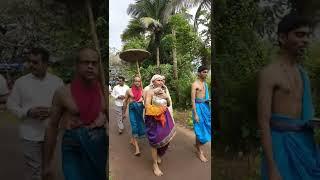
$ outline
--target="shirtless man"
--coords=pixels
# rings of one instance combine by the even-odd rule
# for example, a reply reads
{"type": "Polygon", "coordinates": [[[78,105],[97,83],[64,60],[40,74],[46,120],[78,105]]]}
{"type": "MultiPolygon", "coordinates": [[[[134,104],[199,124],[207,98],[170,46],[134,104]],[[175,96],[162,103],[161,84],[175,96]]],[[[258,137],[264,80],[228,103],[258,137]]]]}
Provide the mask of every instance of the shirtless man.
{"type": "Polygon", "coordinates": [[[208,73],[208,68],[204,67],[206,66],[201,66],[198,70],[198,78],[192,85],[191,93],[192,109],[192,116],[194,125],[194,129],[196,136],[196,142],[195,147],[196,145],[197,152],[199,159],[203,162],[207,162],[208,160],[205,156],[203,150],[203,145],[209,141],[211,141],[211,109],[209,103],[210,102],[209,95],[208,87],[206,82],[205,81],[206,78],[208,73]]]}
{"type": "Polygon", "coordinates": [[[108,152],[106,130],[107,125],[105,113],[106,109],[105,100],[103,95],[101,86],[98,80],[98,74],[99,56],[95,49],[88,48],[83,48],[79,50],[76,65],[76,75],[72,82],[64,87],[57,90],[54,95],[53,102],[52,113],[50,119],[49,125],[46,131],[44,157],[44,179],[50,179],[52,176],[52,161],[57,139],[58,128],[61,120],[61,125],[65,130],[62,142],[62,163],[65,179],[84,180],[92,179],[99,180],[105,180],[106,176],[107,150],[108,152]]]}
{"type": "Polygon", "coordinates": [[[284,17],[280,22],[278,26],[278,39],[280,47],[280,51],[274,62],[268,65],[260,71],[258,94],[258,122],[260,126],[262,135],[261,139],[264,155],[262,162],[262,178],[265,180],[302,180],[306,179],[311,180],[316,179],[320,179],[320,164],[319,153],[314,141],[312,128],[308,125],[309,120],[314,119],[310,87],[308,76],[300,64],[304,53],[308,44],[310,32],[310,23],[300,15],[290,14],[284,17]]]}
{"type": "Polygon", "coordinates": [[[142,85],[140,77],[135,77],[132,85],[131,88],[126,91],[124,103],[123,114],[124,119],[125,117],[126,112],[128,103],[129,105],[129,117],[131,126],[132,134],[131,142],[130,143],[135,146],[136,152],[135,150],[135,155],[139,155],[140,151],[138,143],[136,138],[140,138],[145,136],[145,130],[143,116],[143,108],[144,110],[143,103],[143,95],[142,97],[143,92],[142,85]]]}

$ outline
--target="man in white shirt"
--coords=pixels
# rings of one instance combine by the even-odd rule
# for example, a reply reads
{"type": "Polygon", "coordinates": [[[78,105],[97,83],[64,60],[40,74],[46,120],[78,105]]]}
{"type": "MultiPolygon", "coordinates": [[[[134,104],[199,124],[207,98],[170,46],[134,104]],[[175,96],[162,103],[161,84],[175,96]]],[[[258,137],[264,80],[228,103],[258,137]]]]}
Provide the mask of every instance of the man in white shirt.
{"type": "Polygon", "coordinates": [[[111,94],[112,90],[112,88],[110,84],[109,85],[109,94],[111,94]]]}
{"type": "Polygon", "coordinates": [[[29,66],[31,73],[28,74],[17,79],[9,96],[7,102],[7,108],[20,119],[21,123],[19,128],[22,145],[22,149],[24,157],[24,175],[25,179],[40,180],[42,171],[42,159],[44,135],[47,124],[53,97],[55,90],[62,86],[63,86],[63,81],[58,77],[47,72],[49,56],[49,52],[41,48],[32,48],[28,57],[29,66]]]}
{"type": "Polygon", "coordinates": [[[9,92],[6,79],[0,74],[0,104],[1,104],[5,103],[7,99],[7,94],[8,96],[9,92]]]}
{"type": "Polygon", "coordinates": [[[125,78],[120,76],[118,79],[118,85],[116,85],[113,89],[112,93],[111,94],[115,99],[115,107],[117,122],[118,122],[119,134],[122,134],[124,128],[122,112],[123,110],[123,105],[125,97],[126,92],[129,88],[128,86],[124,84],[125,82],[125,78]]]}

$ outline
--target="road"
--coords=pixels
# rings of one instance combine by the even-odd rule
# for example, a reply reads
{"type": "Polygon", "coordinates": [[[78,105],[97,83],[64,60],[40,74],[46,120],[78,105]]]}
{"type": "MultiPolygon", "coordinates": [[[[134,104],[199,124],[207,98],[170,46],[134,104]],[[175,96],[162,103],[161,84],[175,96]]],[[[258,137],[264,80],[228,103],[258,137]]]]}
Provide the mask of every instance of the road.
{"type": "MultiPolygon", "coordinates": [[[[23,180],[23,157],[20,144],[20,140],[18,132],[18,126],[19,122],[15,119],[10,116],[6,113],[0,111],[0,167],[0,180],[23,180]]],[[[60,158],[56,158],[60,160],[56,161],[57,166],[56,174],[57,172],[56,180],[62,180],[64,179],[62,175],[60,158]]],[[[57,152],[56,157],[61,157],[60,148],[60,142],[61,132],[58,139],[57,152]]]]}
{"type": "MultiPolygon", "coordinates": [[[[163,158],[160,167],[165,176],[157,177],[153,174],[151,153],[149,145],[146,138],[139,140],[141,154],[139,157],[133,155],[134,151],[134,147],[129,144],[131,131],[129,121],[125,119],[125,132],[119,136],[115,116],[114,107],[111,103],[109,106],[110,114],[109,134],[110,138],[109,143],[110,171],[112,180],[167,180],[193,180],[197,179],[206,180],[211,180],[211,159],[206,163],[201,162],[196,155],[194,146],[193,146],[195,137],[194,132],[190,130],[178,125],[177,133],[172,141],[168,150],[163,158]]],[[[209,144],[205,146],[205,151],[209,154],[208,157],[211,157],[211,145],[209,144]]]]}

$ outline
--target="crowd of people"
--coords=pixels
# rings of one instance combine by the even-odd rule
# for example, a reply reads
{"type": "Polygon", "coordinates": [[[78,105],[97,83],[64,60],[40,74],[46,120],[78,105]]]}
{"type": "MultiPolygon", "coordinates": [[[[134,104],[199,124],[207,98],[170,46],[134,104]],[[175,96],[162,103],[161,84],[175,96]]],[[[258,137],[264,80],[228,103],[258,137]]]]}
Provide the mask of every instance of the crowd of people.
{"type": "MultiPolygon", "coordinates": [[[[127,111],[128,108],[128,116],[131,128],[131,138],[130,142],[135,148],[134,155],[138,156],[141,154],[138,140],[144,137],[147,137],[151,150],[151,154],[153,161],[152,165],[154,174],[158,176],[164,175],[159,166],[162,162],[161,158],[166,152],[171,141],[177,132],[177,128],[173,116],[173,103],[168,88],[165,84],[165,77],[156,73],[151,79],[149,84],[143,88],[141,77],[137,76],[133,77],[131,86],[125,85],[125,78],[121,76],[118,79],[118,84],[112,90],[111,95],[114,99],[116,117],[119,135],[123,134],[124,126],[123,122],[126,117],[127,111]]],[[[211,112],[208,86],[205,81],[208,73],[208,68],[202,65],[198,70],[198,77],[194,83],[190,84],[191,92],[192,110],[195,135],[196,135],[195,146],[199,159],[203,162],[207,162],[208,160],[203,150],[203,145],[210,141],[211,141],[211,112]]]]}
{"type": "MultiPolygon", "coordinates": [[[[59,130],[63,130],[61,154],[62,170],[66,180],[105,180],[107,174],[106,169],[108,161],[108,129],[106,95],[106,90],[99,80],[99,56],[96,50],[91,48],[81,48],[77,53],[75,64],[76,73],[69,84],[65,84],[61,78],[48,72],[48,65],[50,54],[45,48],[32,48],[27,58],[29,73],[17,79],[10,92],[4,77],[0,76],[0,103],[5,104],[8,110],[19,119],[19,128],[23,157],[25,179],[44,180],[49,180],[55,177],[54,157],[59,130]]],[[[124,77],[119,77],[117,85],[109,92],[114,99],[116,119],[109,119],[117,122],[117,128],[120,136],[124,131],[124,120],[127,116],[128,111],[131,128],[131,138],[130,142],[135,148],[134,156],[141,155],[138,139],[147,136],[151,149],[153,173],[157,176],[162,176],[163,172],[160,169],[161,158],[166,152],[171,141],[177,132],[177,128],[173,115],[173,103],[168,88],[165,84],[165,77],[156,73],[151,79],[149,84],[143,88],[141,77],[135,76],[130,87],[126,85],[124,77]]],[[[208,71],[207,67],[201,66],[198,70],[198,79],[190,86],[192,93],[192,110],[195,134],[196,138],[195,143],[199,159],[204,162],[208,161],[201,147],[211,140],[211,118],[210,101],[208,87],[205,81],[208,71]]]]}
{"type": "Polygon", "coordinates": [[[70,84],[64,84],[61,78],[48,72],[48,65],[50,54],[46,49],[40,48],[32,48],[27,58],[29,73],[17,79],[11,91],[9,92],[5,79],[0,75],[0,102],[6,104],[7,109],[19,119],[19,131],[22,148],[24,169],[23,175],[26,180],[47,180],[54,179],[55,174],[54,157],[56,147],[58,131],[63,129],[62,148],[62,167],[64,176],[66,180],[87,180],[91,179],[102,180],[106,179],[107,152],[108,136],[106,129],[107,125],[105,95],[103,86],[98,79],[99,73],[99,56],[97,51],[92,48],[81,48],[77,53],[75,65],[76,72],[70,84]]]}

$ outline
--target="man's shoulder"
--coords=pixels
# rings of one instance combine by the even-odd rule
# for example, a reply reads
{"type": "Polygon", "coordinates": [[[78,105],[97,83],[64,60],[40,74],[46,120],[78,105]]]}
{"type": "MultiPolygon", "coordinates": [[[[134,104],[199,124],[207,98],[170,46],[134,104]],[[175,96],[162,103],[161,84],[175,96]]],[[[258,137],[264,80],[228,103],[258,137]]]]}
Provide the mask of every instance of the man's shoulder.
{"type": "Polygon", "coordinates": [[[27,81],[30,79],[31,79],[32,75],[33,74],[30,73],[26,74],[20,77],[15,80],[15,84],[18,84],[22,82],[27,81]]]}
{"type": "Polygon", "coordinates": [[[148,86],[145,86],[143,90],[146,91],[150,89],[150,85],[146,85],[148,86]]]}
{"type": "Polygon", "coordinates": [[[63,81],[61,78],[56,75],[49,73],[47,74],[49,79],[50,80],[54,81],[59,82],[63,81]]]}
{"type": "Polygon", "coordinates": [[[61,97],[61,96],[65,96],[70,89],[70,84],[67,84],[62,86],[57,88],[55,92],[55,94],[61,97]]]}
{"type": "Polygon", "coordinates": [[[192,87],[198,86],[199,85],[199,81],[197,79],[192,83],[192,87]]]}

